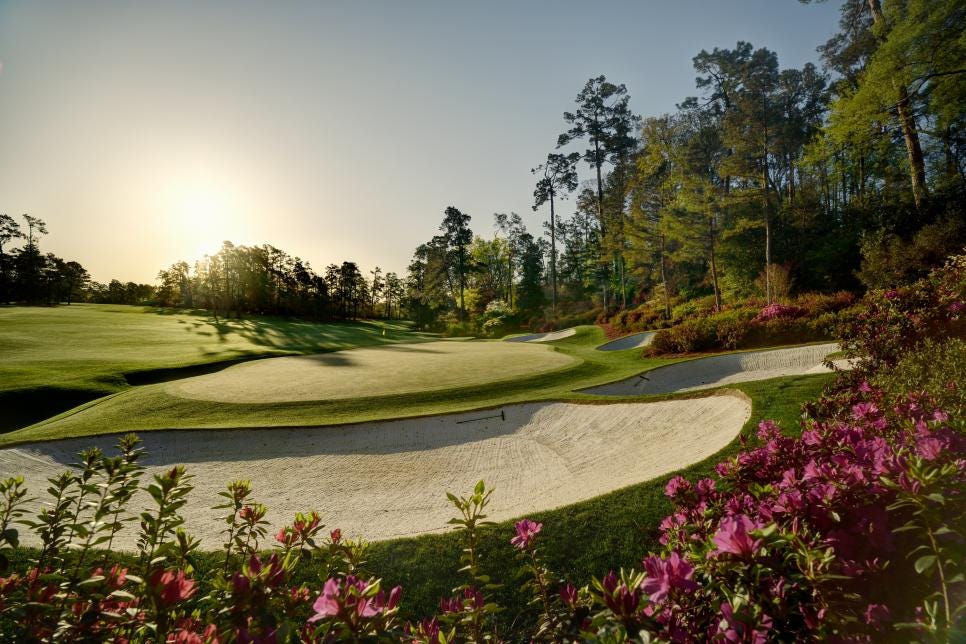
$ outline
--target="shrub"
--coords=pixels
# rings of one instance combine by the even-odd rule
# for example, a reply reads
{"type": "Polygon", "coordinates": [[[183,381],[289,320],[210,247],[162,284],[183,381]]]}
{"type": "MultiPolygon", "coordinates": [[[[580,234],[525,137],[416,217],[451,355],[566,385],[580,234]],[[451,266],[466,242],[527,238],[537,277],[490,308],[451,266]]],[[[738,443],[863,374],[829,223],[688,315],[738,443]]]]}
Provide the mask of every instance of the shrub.
{"type": "Polygon", "coordinates": [[[784,305],[776,302],[766,305],[758,314],[753,321],[757,323],[767,322],[771,320],[789,318],[793,319],[807,315],[808,311],[800,307],[793,305],[784,305]]]}
{"type": "Polygon", "coordinates": [[[737,349],[749,331],[750,314],[743,311],[737,310],[721,313],[710,318],[715,330],[715,337],[717,345],[725,349],[737,349]]]}
{"type": "Polygon", "coordinates": [[[955,338],[938,341],[929,338],[901,358],[894,368],[885,370],[874,377],[872,382],[889,394],[896,396],[905,391],[920,392],[937,401],[938,405],[950,414],[950,421],[958,430],[966,432],[966,347],[966,340],[955,338]]]}

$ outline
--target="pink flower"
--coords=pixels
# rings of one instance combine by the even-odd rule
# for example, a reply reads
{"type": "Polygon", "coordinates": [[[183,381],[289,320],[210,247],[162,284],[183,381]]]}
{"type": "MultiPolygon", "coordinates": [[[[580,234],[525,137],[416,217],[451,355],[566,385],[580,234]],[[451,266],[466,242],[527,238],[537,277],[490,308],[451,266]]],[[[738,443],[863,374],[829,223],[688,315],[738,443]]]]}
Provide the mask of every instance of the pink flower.
{"type": "Polygon", "coordinates": [[[672,499],[682,493],[691,489],[691,485],[689,481],[680,476],[675,476],[667,482],[665,489],[665,495],[672,499]]]}
{"type": "Polygon", "coordinates": [[[522,550],[529,548],[532,541],[542,528],[542,523],[534,522],[528,519],[524,519],[515,524],[516,536],[511,539],[511,544],[522,550]]]}
{"type": "Polygon", "coordinates": [[[166,606],[171,606],[189,598],[197,591],[196,582],[186,577],[184,571],[157,571],[151,576],[150,585],[157,591],[160,602],[166,606]]]}
{"type": "Polygon", "coordinates": [[[696,590],[698,586],[692,579],[694,568],[675,551],[666,560],[654,555],[643,560],[643,565],[647,575],[642,585],[642,590],[647,593],[652,602],[662,602],[673,588],[688,591],[696,590]]]}
{"type": "Polygon", "coordinates": [[[330,534],[330,538],[333,543],[339,543],[341,539],[342,534],[341,533],[341,529],[337,528],[332,530],[330,534]]]}
{"type": "Polygon", "coordinates": [[[738,515],[734,517],[727,517],[721,520],[718,531],[712,538],[717,547],[716,553],[729,553],[741,557],[749,557],[756,551],[761,544],[761,540],[752,538],[748,533],[761,527],[745,515],[738,515]]]}
{"type": "Polygon", "coordinates": [[[572,609],[576,606],[578,598],[578,592],[576,587],[569,583],[560,588],[560,596],[563,603],[572,609]]]}
{"type": "Polygon", "coordinates": [[[943,442],[939,439],[934,437],[927,437],[917,441],[916,451],[919,456],[926,460],[936,460],[942,453],[944,446],[943,442]]]}
{"type": "Polygon", "coordinates": [[[326,582],[321,593],[313,605],[314,615],[308,619],[309,622],[316,622],[326,617],[330,617],[338,615],[340,610],[339,598],[340,594],[340,582],[334,578],[330,578],[326,582]]]}

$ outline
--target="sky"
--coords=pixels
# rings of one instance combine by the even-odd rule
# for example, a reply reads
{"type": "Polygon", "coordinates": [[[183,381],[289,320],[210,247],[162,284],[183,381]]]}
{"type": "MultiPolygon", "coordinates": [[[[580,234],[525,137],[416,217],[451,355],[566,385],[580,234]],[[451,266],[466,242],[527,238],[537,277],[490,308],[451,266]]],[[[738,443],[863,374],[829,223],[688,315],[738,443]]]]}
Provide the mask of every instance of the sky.
{"type": "Polygon", "coordinates": [[[154,283],[159,268],[215,252],[225,238],[239,245],[268,243],[309,261],[316,270],[343,260],[403,273],[416,246],[435,235],[447,205],[471,214],[475,233],[493,235],[493,212],[519,212],[533,233],[549,215],[531,210],[534,179],[529,170],[545,159],[566,127],[562,117],[588,78],[602,74],[627,86],[633,111],[646,117],[666,112],[695,91],[692,59],[701,49],[733,48],[739,39],[777,51],[782,68],[820,62],[814,49],[836,31],[839,2],[802,4],[796,0],[436,1],[137,2],[0,0],[0,213],[40,216],[50,229],[40,249],[82,263],[96,279],[154,283]]]}

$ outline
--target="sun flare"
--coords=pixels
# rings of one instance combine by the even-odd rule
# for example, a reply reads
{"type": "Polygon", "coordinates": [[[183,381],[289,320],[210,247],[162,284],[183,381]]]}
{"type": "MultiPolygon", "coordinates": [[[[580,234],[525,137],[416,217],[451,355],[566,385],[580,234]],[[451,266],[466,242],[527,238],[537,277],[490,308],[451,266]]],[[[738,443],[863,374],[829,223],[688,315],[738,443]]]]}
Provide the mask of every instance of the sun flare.
{"type": "Polygon", "coordinates": [[[225,192],[210,186],[190,186],[178,192],[173,201],[172,215],[174,232],[179,243],[190,257],[197,258],[217,252],[224,240],[232,238],[232,234],[237,227],[236,217],[229,196],[225,192]]]}

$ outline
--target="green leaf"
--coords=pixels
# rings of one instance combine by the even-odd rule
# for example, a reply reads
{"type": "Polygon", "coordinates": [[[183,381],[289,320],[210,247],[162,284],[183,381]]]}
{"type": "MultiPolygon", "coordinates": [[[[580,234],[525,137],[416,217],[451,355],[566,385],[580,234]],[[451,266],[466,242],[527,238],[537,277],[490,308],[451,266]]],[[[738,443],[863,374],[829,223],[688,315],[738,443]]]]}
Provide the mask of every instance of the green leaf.
{"type": "Polygon", "coordinates": [[[924,574],[933,567],[936,561],[936,555],[926,555],[917,559],[914,564],[914,567],[917,573],[924,574]]]}

